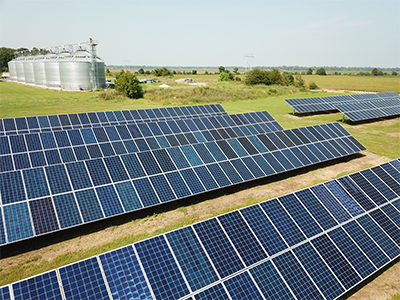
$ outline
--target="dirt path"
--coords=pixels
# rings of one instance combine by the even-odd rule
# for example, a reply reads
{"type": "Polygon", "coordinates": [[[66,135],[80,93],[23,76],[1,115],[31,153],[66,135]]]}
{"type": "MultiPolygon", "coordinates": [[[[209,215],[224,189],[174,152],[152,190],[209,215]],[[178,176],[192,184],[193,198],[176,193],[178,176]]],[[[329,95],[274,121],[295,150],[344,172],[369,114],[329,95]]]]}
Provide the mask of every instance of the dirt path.
{"type": "MultiPolygon", "coordinates": [[[[217,213],[220,213],[231,210],[238,206],[242,206],[272,198],[292,192],[351,173],[383,163],[391,159],[384,157],[372,153],[364,152],[362,156],[357,157],[348,161],[344,161],[319,169],[315,169],[302,174],[262,185],[255,186],[235,193],[212,199],[206,199],[198,203],[159,214],[139,220],[134,220],[118,226],[113,226],[101,231],[86,235],[49,246],[13,257],[5,258],[0,260],[0,277],[3,272],[7,272],[12,268],[25,266],[26,267],[32,264],[45,266],[40,272],[47,270],[45,265],[53,261],[57,261],[61,256],[87,250],[91,248],[97,248],[108,243],[125,236],[142,234],[152,232],[164,228],[169,225],[190,220],[199,221],[213,216],[217,213]]],[[[365,299],[357,296],[360,293],[365,293],[363,289],[353,296],[352,300],[365,299]]],[[[31,276],[35,274],[28,274],[25,277],[31,276]]],[[[395,284],[395,281],[387,281],[395,284]]],[[[367,294],[369,289],[366,287],[367,294]]]]}

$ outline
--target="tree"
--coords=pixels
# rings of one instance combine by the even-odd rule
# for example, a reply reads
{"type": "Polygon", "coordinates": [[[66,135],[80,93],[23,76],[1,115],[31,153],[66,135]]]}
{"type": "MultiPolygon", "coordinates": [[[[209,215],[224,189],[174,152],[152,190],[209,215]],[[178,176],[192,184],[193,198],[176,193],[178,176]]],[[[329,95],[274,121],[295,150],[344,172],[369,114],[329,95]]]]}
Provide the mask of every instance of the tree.
{"type": "Polygon", "coordinates": [[[320,68],[316,71],[316,75],[327,75],[325,68],[322,67],[320,68]]]}
{"type": "Polygon", "coordinates": [[[392,71],[391,75],[393,76],[397,76],[399,74],[395,71],[392,71]]]}
{"type": "Polygon", "coordinates": [[[232,73],[228,70],[225,71],[221,73],[220,73],[219,77],[219,81],[230,81],[234,80],[234,76],[235,77],[233,73],[232,73]]]}
{"type": "Polygon", "coordinates": [[[143,68],[140,68],[138,71],[139,74],[143,75],[145,72],[143,68]]]}
{"type": "Polygon", "coordinates": [[[270,85],[269,72],[258,68],[257,68],[247,72],[245,82],[248,85],[254,85],[261,84],[270,85]]]}
{"type": "Polygon", "coordinates": [[[197,70],[192,70],[192,75],[196,75],[197,74],[197,70]]]}
{"type": "Polygon", "coordinates": [[[313,70],[310,68],[309,68],[306,74],[308,75],[312,75],[313,74],[313,70]]]}
{"type": "Polygon", "coordinates": [[[238,67],[235,67],[233,70],[234,73],[236,74],[240,73],[237,71],[239,71],[238,67]]]}
{"type": "Polygon", "coordinates": [[[143,95],[142,87],[139,85],[139,81],[137,77],[135,75],[128,71],[120,70],[122,71],[118,74],[117,74],[115,82],[115,90],[122,93],[126,94],[127,97],[133,99],[141,98],[143,95]]]}
{"type": "Polygon", "coordinates": [[[270,84],[278,84],[282,85],[284,84],[282,78],[282,76],[279,70],[275,68],[269,73],[270,84]]]}
{"type": "Polygon", "coordinates": [[[375,68],[371,71],[372,75],[377,76],[382,76],[383,74],[383,73],[380,69],[376,68],[375,68]]]}
{"type": "Polygon", "coordinates": [[[0,71],[3,72],[8,72],[8,62],[15,58],[15,53],[14,55],[15,50],[10,48],[2,47],[0,49],[0,71]]]}
{"type": "Polygon", "coordinates": [[[225,72],[225,67],[221,66],[217,69],[219,69],[219,73],[225,72]]]}
{"type": "Polygon", "coordinates": [[[170,70],[165,67],[161,68],[157,68],[153,70],[154,75],[157,77],[165,76],[169,76],[172,77],[173,75],[172,71],[170,70]]]}

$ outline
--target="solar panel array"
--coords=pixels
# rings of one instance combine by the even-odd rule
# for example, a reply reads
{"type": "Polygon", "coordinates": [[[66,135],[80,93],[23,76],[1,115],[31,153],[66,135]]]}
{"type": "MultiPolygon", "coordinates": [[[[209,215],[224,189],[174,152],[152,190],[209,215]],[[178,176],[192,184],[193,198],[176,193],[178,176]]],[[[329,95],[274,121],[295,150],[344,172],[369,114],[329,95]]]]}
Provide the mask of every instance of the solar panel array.
{"type": "Polygon", "coordinates": [[[348,117],[351,121],[357,121],[389,116],[398,115],[400,114],[400,96],[392,91],[388,93],[366,94],[362,94],[339,96],[318,97],[310,98],[289,99],[285,99],[286,102],[293,107],[293,109],[300,113],[315,112],[323,111],[338,110],[348,117]]]}
{"type": "MultiPolygon", "coordinates": [[[[332,123],[293,129],[185,145],[88,159],[0,173],[0,187],[2,218],[0,222],[0,244],[6,244],[132,211],[251,180],[268,176],[363,151],[366,149],[338,123],[332,123]]],[[[23,135],[8,137],[18,139],[23,135]]]]}
{"type": "Polygon", "coordinates": [[[126,125],[110,126],[25,134],[5,136],[0,137],[0,172],[4,172],[58,164],[123,154],[205,142],[245,136],[276,131],[283,129],[272,117],[267,111],[250,113],[205,117],[201,117],[194,119],[186,119],[130,124],[126,125]]]}
{"type": "Polygon", "coordinates": [[[9,135],[30,133],[52,131],[104,126],[156,121],[163,121],[186,118],[192,118],[215,115],[228,115],[219,103],[210,105],[203,105],[147,109],[114,111],[64,114],[43,116],[20,117],[0,119],[0,135],[9,135]]]}
{"type": "Polygon", "coordinates": [[[359,283],[364,281],[400,256],[400,160],[394,160],[387,163],[277,198],[235,211],[148,239],[41,274],[0,288],[3,299],[25,299],[34,297],[45,299],[211,299],[337,299],[359,283]]]}

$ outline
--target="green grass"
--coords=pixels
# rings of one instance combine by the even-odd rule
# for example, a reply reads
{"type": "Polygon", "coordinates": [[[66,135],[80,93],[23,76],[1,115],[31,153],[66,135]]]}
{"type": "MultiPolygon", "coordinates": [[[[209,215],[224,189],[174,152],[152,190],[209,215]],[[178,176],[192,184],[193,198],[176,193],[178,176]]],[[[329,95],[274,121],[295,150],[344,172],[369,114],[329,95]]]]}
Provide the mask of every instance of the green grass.
{"type": "Polygon", "coordinates": [[[319,88],[324,88],[331,89],[360,91],[379,92],[385,92],[392,91],[400,94],[400,76],[341,76],[329,75],[325,76],[313,75],[305,75],[307,76],[302,76],[305,81],[306,85],[308,86],[310,82],[315,82],[319,88]]]}
{"type": "Polygon", "coordinates": [[[396,293],[398,294],[393,295],[393,297],[387,300],[400,300],[400,293],[396,293]]]}

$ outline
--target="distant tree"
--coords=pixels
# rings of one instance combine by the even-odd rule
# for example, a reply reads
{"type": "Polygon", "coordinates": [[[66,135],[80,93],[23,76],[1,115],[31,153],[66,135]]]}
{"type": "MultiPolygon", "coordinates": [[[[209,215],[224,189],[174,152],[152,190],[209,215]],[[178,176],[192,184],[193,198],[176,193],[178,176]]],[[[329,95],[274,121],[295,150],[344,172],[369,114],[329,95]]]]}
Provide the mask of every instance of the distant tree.
{"type": "Polygon", "coordinates": [[[192,75],[196,75],[197,74],[197,70],[192,70],[192,75]]]}
{"type": "Polygon", "coordinates": [[[150,70],[146,70],[145,73],[146,75],[150,75],[151,74],[150,70]]]}
{"type": "Polygon", "coordinates": [[[254,85],[261,84],[270,85],[269,72],[258,68],[257,68],[247,72],[245,82],[248,85],[254,85]]]}
{"type": "Polygon", "coordinates": [[[282,85],[284,84],[282,76],[279,70],[275,68],[269,73],[270,84],[278,84],[282,85]]]}
{"type": "Polygon", "coordinates": [[[237,71],[239,71],[238,67],[235,67],[233,70],[234,74],[238,74],[239,72],[237,71]]]}
{"type": "Polygon", "coordinates": [[[132,73],[127,71],[121,70],[121,72],[116,76],[115,85],[115,90],[119,92],[124,93],[128,98],[135,99],[140,98],[144,95],[143,94],[142,86],[139,85],[139,81],[136,75],[132,74],[132,73]]]}
{"type": "Polygon", "coordinates": [[[172,74],[173,72],[173,75],[175,75],[177,74],[176,70],[173,70],[172,74]]]}
{"type": "Polygon", "coordinates": [[[230,81],[234,80],[235,75],[228,70],[223,71],[225,72],[220,73],[219,77],[219,81],[230,81]]]}
{"type": "Polygon", "coordinates": [[[8,62],[15,58],[15,53],[14,55],[15,50],[10,48],[2,47],[0,49],[0,71],[3,72],[8,72],[8,62]]]}
{"type": "Polygon", "coordinates": [[[207,71],[206,70],[204,74],[207,75],[210,73],[207,71]]]}
{"type": "Polygon", "coordinates": [[[322,67],[320,68],[316,71],[316,75],[327,75],[325,68],[322,67]]]}
{"type": "Polygon", "coordinates": [[[397,76],[399,74],[395,71],[392,71],[391,75],[393,76],[397,76]]]}
{"type": "Polygon", "coordinates": [[[288,85],[295,85],[294,76],[291,74],[285,74],[283,77],[284,80],[286,84],[286,85],[290,86],[288,85]]]}
{"type": "Polygon", "coordinates": [[[306,74],[308,75],[312,75],[313,74],[313,70],[310,68],[309,68],[306,74]]]}
{"type": "Polygon", "coordinates": [[[219,69],[219,73],[225,72],[225,67],[221,66],[217,69],[219,69]]]}
{"type": "Polygon", "coordinates": [[[371,71],[372,75],[377,76],[382,76],[383,74],[383,73],[380,69],[376,68],[375,68],[371,71]]]}
{"type": "Polygon", "coordinates": [[[173,75],[172,71],[170,70],[165,67],[161,68],[157,68],[153,70],[154,75],[157,77],[164,76],[168,76],[172,77],[173,75]]]}
{"type": "Polygon", "coordinates": [[[305,83],[303,79],[300,74],[297,74],[295,77],[295,86],[299,87],[301,89],[305,89],[305,83]]]}
{"type": "Polygon", "coordinates": [[[143,68],[140,68],[138,71],[139,74],[143,75],[145,72],[143,68]]]}

